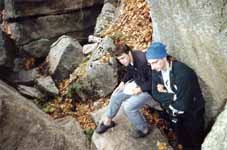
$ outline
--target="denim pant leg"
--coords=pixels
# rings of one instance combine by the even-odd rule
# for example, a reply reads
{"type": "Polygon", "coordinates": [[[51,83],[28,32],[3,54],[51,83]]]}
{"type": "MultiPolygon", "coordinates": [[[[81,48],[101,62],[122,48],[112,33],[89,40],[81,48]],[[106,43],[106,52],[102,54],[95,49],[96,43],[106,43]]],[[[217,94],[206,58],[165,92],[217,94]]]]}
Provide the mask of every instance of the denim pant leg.
{"type": "Polygon", "coordinates": [[[137,130],[139,130],[143,131],[147,128],[147,124],[143,116],[139,111],[139,109],[143,107],[144,105],[148,104],[151,99],[151,97],[147,92],[143,92],[138,95],[132,96],[124,102],[123,107],[124,105],[124,110],[129,120],[134,126],[137,130]]]}
{"type": "Polygon", "coordinates": [[[111,95],[110,102],[107,108],[107,112],[106,110],[105,115],[106,116],[111,119],[115,117],[123,101],[124,101],[130,97],[130,95],[125,94],[124,95],[123,90],[118,90],[120,91],[115,92],[111,95]]]}

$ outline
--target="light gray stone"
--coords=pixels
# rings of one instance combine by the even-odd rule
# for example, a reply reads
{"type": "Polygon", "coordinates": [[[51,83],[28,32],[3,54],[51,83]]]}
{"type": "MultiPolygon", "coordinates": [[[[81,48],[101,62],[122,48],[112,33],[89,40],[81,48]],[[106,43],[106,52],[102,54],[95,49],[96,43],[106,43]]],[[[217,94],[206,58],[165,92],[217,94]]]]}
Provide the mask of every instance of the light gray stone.
{"type": "Polygon", "coordinates": [[[0,81],[0,101],[3,101],[4,106],[2,111],[4,112],[0,122],[0,134],[1,132],[0,141],[0,150],[10,150],[14,149],[21,150],[89,150],[85,136],[76,120],[70,117],[65,119],[56,121],[48,115],[41,111],[35,104],[21,96],[16,90],[11,87],[0,81]]]}
{"type": "Polygon", "coordinates": [[[97,49],[98,45],[98,43],[94,43],[90,44],[87,44],[83,46],[83,54],[88,54],[97,49]]]}
{"type": "Polygon", "coordinates": [[[52,76],[48,76],[46,77],[41,77],[36,79],[37,81],[37,85],[41,91],[43,91],[47,93],[48,94],[54,95],[54,96],[59,94],[59,91],[54,82],[52,78],[50,77],[52,76]]]}
{"type": "Polygon", "coordinates": [[[70,76],[68,75],[75,69],[77,68],[82,61],[84,57],[82,51],[82,47],[78,41],[68,36],[64,36],[61,36],[56,42],[51,45],[51,49],[49,54],[48,55],[49,70],[50,74],[54,76],[56,79],[61,80],[66,78],[70,76]]]}
{"type": "Polygon", "coordinates": [[[61,129],[65,131],[65,133],[72,137],[76,137],[80,139],[74,139],[75,143],[76,141],[77,143],[76,145],[80,146],[82,148],[86,148],[86,150],[89,150],[88,146],[89,144],[89,142],[86,137],[83,130],[80,125],[79,122],[75,121],[77,120],[71,116],[66,116],[66,117],[55,120],[56,123],[61,129]]]}
{"type": "Polygon", "coordinates": [[[40,99],[44,98],[44,96],[38,89],[31,87],[22,85],[18,85],[17,89],[18,89],[19,92],[23,95],[27,96],[31,98],[35,98],[40,99]]]}
{"type": "MultiPolygon", "coordinates": [[[[171,150],[173,149],[168,145],[168,143],[167,139],[163,136],[159,130],[160,129],[154,128],[153,130],[146,138],[136,139],[131,136],[131,132],[133,129],[132,125],[130,124],[125,115],[122,108],[121,108],[117,115],[114,119],[117,125],[116,126],[105,133],[104,134],[100,134],[94,133],[92,137],[92,141],[95,145],[98,150],[129,150],[127,149],[134,150],[156,150],[158,149],[157,144],[160,143],[166,143],[166,149],[171,150]]],[[[102,108],[104,109],[99,110],[96,112],[92,113],[92,116],[96,123],[99,121],[106,109],[107,108],[102,108]]]]}
{"type": "Polygon", "coordinates": [[[89,35],[88,38],[88,42],[97,43],[98,43],[102,42],[102,38],[97,36],[91,35],[89,35]]]}
{"type": "Polygon", "coordinates": [[[93,52],[90,60],[91,64],[92,62],[98,60],[103,57],[106,53],[111,52],[114,50],[115,46],[114,42],[113,41],[110,37],[105,37],[99,45],[97,49],[94,51],[93,52]]]}
{"type": "Polygon", "coordinates": [[[163,41],[167,46],[168,51],[171,55],[175,56],[180,60],[184,62],[194,69],[198,75],[200,79],[204,96],[206,101],[206,118],[209,120],[213,119],[221,110],[227,97],[227,70],[223,67],[227,65],[227,27],[226,29],[227,11],[226,2],[222,0],[218,0],[214,1],[210,0],[192,0],[188,1],[176,0],[164,1],[166,0],[148,0],[151,10],[151,14],[153,30],[153,41],[163,41]]]}
{"type": "Polygon", "coordinates": [[[69,87],[69,91],[74,91],[79,95],[82,100],[86,100],[88,98],[92,96],[94,99],[107,96],[107,95],[111,93],[116,86],[118,82],[118,76],[117,72],[118,68],[116,60],[112,57],[110,55],[111,52],[115,46],[112,39],[108,38],[104,38],[102,42],[99,45],[97,49],[93,51],[90,59],[74,71],[71,75],[70,80],[73,81],[69,87]],[[107,57],[107,59],[103,61],[103,57],[107,57]],[[70,90],[70,89],[74,89],[75,90],[70,90]]]}
{"type": "Polygon", "coordinates": [[[108,2],[104,4],[101,12],[97,19],[94,33],[96,35],[100,35],[100,33],[110,25],[113,21],[115,17],[115,15],[116,7],[112,4],[108,2]]]}
{"type": "Polygon", "coordinates": [[[215,150],[213,149],[220,150],[226,150],[227,148],[226,136],[227,134],[227,119],[226,121],[227,115],[227,106],[226,106],[223,112],[220,113],[217,118],[214,125],[213,126],[211,130],[205,139],[202,145],[202,150],[215,150]]]}

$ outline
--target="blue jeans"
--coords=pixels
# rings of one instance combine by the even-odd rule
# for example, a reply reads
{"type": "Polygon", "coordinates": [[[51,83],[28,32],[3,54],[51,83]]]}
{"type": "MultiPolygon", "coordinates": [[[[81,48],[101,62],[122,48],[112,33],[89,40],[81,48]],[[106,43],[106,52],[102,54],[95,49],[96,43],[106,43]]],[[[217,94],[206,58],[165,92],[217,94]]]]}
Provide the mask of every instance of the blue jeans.
{"type": "Polygon", "coordinates": [[[125,112],[129,120],[137,130],[143,131],[148,128],[148,126],[144,118],[140,112],[139,111],[140,108],[147,104],[151,106],[152,107],[160,106],[159,103],[155,102],[152,98],[147,92],[143,92],[137,95],[128,95],[123,92],[123,90],[118,90],[111,95],[110,102],[107,108],[107,110],[105,114],[107,117],[113,119],[116,115],[119,109],[123,102],[124,113],[125,112]]]}

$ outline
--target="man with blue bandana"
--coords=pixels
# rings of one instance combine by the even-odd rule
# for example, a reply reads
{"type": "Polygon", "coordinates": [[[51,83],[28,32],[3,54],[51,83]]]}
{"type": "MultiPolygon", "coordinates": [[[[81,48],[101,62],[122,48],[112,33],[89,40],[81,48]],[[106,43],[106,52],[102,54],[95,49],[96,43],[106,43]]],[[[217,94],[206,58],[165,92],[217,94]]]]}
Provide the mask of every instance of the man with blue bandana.
{"type": "Polygon", "coordinates": [[[151,67],[152,71],[151,75],[152,77],[152,90],[151,94],[154,99],[158,101],[167,113],[171,121],[175,128],[177,139],[177,144],[183,145],[183,149],[187,149],[194,150],[200,149],[203,140],[204,132],[204,101],[198,81],[197,77],[194,71],[189,67],[183,63],[176,60],[172,57],[167,54],[166,47],[163,43],[159,42],[153,42],[149,47],[146,53],[146,57],[148,62],[151,67]]]}

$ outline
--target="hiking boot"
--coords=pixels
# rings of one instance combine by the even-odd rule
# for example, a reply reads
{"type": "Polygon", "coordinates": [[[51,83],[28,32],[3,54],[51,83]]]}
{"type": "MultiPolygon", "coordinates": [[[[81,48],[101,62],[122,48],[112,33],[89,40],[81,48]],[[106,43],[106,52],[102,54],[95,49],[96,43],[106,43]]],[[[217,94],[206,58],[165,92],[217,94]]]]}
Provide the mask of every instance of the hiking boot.
{"type": "Polygon", "coordinates": [[[108,129],[112,128],[116,125],[114,121],[113,122],[112,120],[110,125],[106,125],[102,122],[100,123],[96,129],[96,133],[102,134],[103,133],[107,131],[108,129]]]}
{"type": "Polygon", "coordinates": [[[147,133],[145,133],[140,130],[134,130],[132,134],[132,137],[137,138],[143,138],[147,136],[150,132],[148,129],[147,133]]]}

